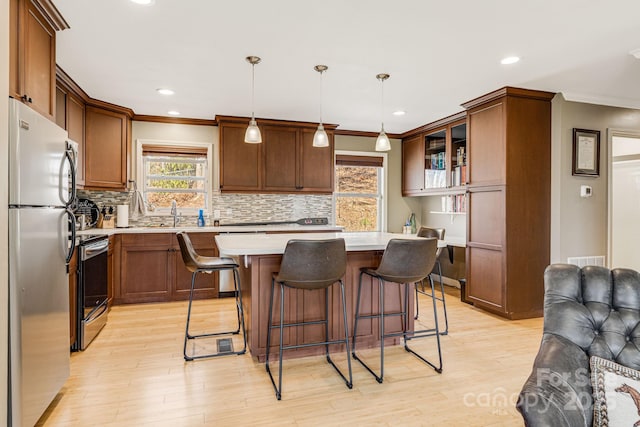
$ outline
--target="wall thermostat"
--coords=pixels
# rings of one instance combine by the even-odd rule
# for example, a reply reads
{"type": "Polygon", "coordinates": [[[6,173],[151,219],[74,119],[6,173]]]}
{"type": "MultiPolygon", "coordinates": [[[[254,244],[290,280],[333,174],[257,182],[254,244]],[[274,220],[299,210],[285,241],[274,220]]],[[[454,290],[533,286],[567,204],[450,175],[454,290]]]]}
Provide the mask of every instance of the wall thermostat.
{"type": "Polygon", "coordinates": [[[587,198],[592,196],[592,187],[587,185],[581,185],[580,190],[580,196],[583,198],[587,198]]]}

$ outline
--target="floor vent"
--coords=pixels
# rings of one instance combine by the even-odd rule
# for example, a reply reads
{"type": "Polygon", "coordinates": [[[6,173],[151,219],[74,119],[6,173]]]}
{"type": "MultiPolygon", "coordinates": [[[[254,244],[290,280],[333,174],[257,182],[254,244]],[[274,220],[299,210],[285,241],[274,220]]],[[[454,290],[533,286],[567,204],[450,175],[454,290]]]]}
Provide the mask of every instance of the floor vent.
{"type": "Polygon", "coordinates": [[[605,256],[587,256],[585,257],[567,257],[567,263],[575,265],[579,267],[592,266],[600,266],[605,267],[605,256]]]}
{"type": "Polygon", "coordinates": [[[233,351],[233,343],[231,338],[225,338],[221,339],[217,339],[217,349],[218,353],[232,353],[233,351]]]}

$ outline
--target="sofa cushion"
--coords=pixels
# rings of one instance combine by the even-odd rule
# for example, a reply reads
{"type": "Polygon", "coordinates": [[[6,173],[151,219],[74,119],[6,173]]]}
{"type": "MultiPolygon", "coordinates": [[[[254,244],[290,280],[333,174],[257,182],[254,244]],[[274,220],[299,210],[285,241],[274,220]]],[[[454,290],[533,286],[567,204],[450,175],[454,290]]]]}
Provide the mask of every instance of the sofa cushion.
{"type": "Polygon", "coordinates": [[[594,402],[594,410],[593,425],[598,427],[603,426],[640,426],[640,371],[632,369],[603,358],[593,356],[590,360],[591,374],[594,402]]]}

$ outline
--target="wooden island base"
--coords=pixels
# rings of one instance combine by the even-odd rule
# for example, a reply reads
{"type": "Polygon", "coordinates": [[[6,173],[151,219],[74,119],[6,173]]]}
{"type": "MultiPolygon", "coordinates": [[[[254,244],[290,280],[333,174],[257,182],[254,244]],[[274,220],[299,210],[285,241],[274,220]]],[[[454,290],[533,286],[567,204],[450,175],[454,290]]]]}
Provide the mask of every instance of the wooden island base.
{"type": "MultiPolygon", "coordinates": [[[[273,273],[279,270],[282,255],[248,255],[239,257],[243,301],[249,349],[252,355],[260,361],[265,361],[270,293],[273,273]]],[[[285,323],[318,320],[324,319],[324,290],[303,291],[285,288],[285,323]]],[[[353,327],[355,316],[358,281],[361,267],[373,267],[378,266],[383,252],[379,250],[347,252],[347,270],[344,278],[349,336],[353,336],[353,327]]],[[[302,344],[324,340],[324,325],[284,328],[284,345],[302,344]]],[[[329,290],[329,331],[331,339],[339,339],[344,336],[339,285],[335,283],[329,290]]],[[[375,319],[364,319],[359,322],[358,328],[357,349],[379,347],[379,321],[375,319]]],[[[379,313],[377,280],[372,289],[372,279],[368,276],[363,276],[361,314],[379,313]]],[[[385,308],[386,312],[399,311],[403,295],[400,285],[385,283],[385,308]]],[[[291,358],[324,354],[324,345],[284,351],[283,358],[291,358]]],[[[385,332],[402,331],[400,316],[385,319],[385,332]]],[[[279,324],[279,286],[276,286],[276,296],[274,304],[274,324],[279,324]]],[[[278,331],[274,330],[272,336],[272,347],[271,354],[277,356],[279,341],[278,331]]],[[[409,329],[413,331],[413,297],[410,296],[408,323],[409,329]]],[[[391,345],[400,343],[400,338],[387,338],[384,345],[391,345]]],[[[344,345],[331,345],[331,352],[344,351],[344,345]]]]}

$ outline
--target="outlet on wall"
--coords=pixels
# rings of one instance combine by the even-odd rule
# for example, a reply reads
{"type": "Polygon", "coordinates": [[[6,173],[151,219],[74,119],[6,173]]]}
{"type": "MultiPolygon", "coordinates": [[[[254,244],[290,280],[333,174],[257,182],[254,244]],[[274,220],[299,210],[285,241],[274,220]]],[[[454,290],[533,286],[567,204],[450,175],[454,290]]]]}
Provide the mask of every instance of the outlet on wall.
{"type": "Polygon", "coordinates": [[[221,211],[219,209],[215,209],[213,213],[214,213],[214,217],[215,219],[219,219],[220,217],[221,211]]]}
{"type": "Polygon", "coordinates": [[[232,215],[232,209],[230,208],[229,207],[226,211],[226,213],[227,217],[231,217],[232,215]]]}

